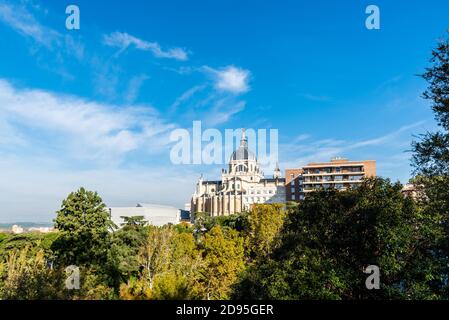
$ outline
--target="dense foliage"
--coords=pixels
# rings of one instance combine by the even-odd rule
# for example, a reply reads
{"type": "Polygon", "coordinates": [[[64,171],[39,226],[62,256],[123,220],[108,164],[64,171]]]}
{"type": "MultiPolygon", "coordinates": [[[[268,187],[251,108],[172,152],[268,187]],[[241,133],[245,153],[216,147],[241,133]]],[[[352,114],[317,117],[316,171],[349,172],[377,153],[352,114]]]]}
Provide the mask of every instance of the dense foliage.
{"type": "Polygon", "coordinates": [[[317,192],[309,196],[294,210],[289,213],[271,252],[250,266],[236,287],[235,298],[248,297],[266,299],[398,299],[421,298],[442,298],[443,290],[448,286],[442,281],[448,268],[435,272],[435,259],[423,259],[425,254],[429,254],[428,245],[435,242],[435,233],[438,229],[438,223],[431,212],[426,212],[412,199],[404,196],[401,191],[403,187],[398,183],[392,184],[387,180],[378,178],[367,180],[358,188],[344,192],[330,191],[317,192]],[[381,290],[367,290],[365,283],[367,275],[362,272],[368,265],[377,265],[381,271],[381,290]]]}

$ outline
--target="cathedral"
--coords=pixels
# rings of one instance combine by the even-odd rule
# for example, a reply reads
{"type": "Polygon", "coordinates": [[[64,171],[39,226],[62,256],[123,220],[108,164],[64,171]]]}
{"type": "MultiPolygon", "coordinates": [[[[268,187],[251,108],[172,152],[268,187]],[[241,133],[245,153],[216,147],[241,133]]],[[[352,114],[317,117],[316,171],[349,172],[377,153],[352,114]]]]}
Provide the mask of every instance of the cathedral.
{"type": "Polygon", "coordinates": [[[233,152],[229,164],[228,169],[222,169],[221,180],[217,181],[205,181],[201,176],[197,183],[195,192],[192,197],[191,204],[191,213],[202,212],[208,213],[212,216],[219,216],[228,215],[241,212],[250,209],[251,205],[262,203],[285,203],[285,179],[281,177],[280,169],[277,165],[272,178],[266,178],[260,169],[255,154],[248,149],[248,141],[245,134],[245,130],[243,130],[239,148],[233,152]]]}

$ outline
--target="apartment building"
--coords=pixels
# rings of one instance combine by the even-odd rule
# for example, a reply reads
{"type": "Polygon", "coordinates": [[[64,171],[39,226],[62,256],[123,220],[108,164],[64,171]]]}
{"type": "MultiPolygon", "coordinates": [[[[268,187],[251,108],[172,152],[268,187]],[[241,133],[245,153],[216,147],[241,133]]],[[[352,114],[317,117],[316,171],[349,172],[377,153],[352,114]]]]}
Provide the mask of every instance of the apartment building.
{"type": "Polygon", "coordinates": [[[304,183],[303,185],[304,179],[303,174],[304,170],[301,168],[297,169],[286,169],[285,174],[285,187],[286,201],[296,201],[303,200],[304,196],[304,183]]]}
{"type": "Polygon", "coordinates": [[[295,169],[286,169],[286,201],[298,201],[303,200],[307,193],[320,189],[325,189],[334,188],[338,190],[345,190],[356,186],[361,183],[363,178],[376,176],[376,160],[351,161],[341,158],[334,158],[329,161],[331,162],[311,163],[301,168],[295,169]]]}

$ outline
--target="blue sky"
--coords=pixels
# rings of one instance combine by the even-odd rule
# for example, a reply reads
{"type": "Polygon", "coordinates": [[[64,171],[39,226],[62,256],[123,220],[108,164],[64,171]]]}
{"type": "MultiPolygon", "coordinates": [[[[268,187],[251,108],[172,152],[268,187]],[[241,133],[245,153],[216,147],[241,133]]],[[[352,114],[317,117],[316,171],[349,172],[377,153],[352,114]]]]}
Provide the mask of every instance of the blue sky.
{"type": "Polygon", "coordinates": [[[379,175],[406,182],[410,176],[409,151],[413,135],[437,128],[428,104],[419,97],[426,85],[418,76],[427,65],[431,50],[449,28],[449,1],[417,1],[176,1],[45,1],[31,0],[0,2],[0,221],[51,221],[66,194],[81,186],[98,191],[109,206],[132,205],[138,202],[152,202],[182,207],[190,198],[196,180],[202,172],[209,179],[218,179],[221,166],[171,165],[169,156],[170,148],[169,133],[176,128],[191,128],[193,120],[201,120],[204,128],[247,128],[279,130],[279,157],[281,169],[297,167],[310,161],[326,161],[335,156],[357,159],[377,159],[379,175]],[[370,3],[380,7],[381,30],[365,29],[365,9],[370,3]],[[81,30],[67,30],[65,9],[71,3],[80,7],[81,30]]]}

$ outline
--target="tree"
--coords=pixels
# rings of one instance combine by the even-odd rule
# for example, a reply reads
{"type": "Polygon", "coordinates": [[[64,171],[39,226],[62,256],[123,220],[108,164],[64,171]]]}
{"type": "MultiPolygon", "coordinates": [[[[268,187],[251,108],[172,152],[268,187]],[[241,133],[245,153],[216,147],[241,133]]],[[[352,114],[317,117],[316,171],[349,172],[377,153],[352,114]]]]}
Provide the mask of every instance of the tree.
{"type": "Polygon", "coordinates": [[[109,277],[109,284],[115,288],[118,291],[120,284],[127,281],[132,277],[136,277],[139,275],[140,267],[140,263],[138,257],[140,248],[142,247],[146,240],[148,231],[147,222],[143,220],[143,217],[123,217],[125,221],[122,228],[116,231],[111,234],[110,249],[109,247],[106,267],[106,271],[109,277]]]}
{"type": "Polygon", "coordinates": [[[120,285],[120,295],[122,299],[135,300],[145,300],[153,298],[153,291],[157,277],[169,271],[171,259],[171,242],[174,235],[174,231],[170,226],[160,227],[149,226],[146,230],[146,235],[142,244],[138,249],[137,260],[139,272],[136,276],[132,275],[127,282],[120,285]]]}
{"type": "Polygon", "coordinates": [[[263,258],[265,256],[269,254],[273,246],[272,243],[275,238],[278,234],[284,222],[285,212],[282,204],[258,204],[253,206],[249,213],[247,221],[247,227],[245,230],[249,255],[253,259],[263,258]]]}
{"type": "Polygon", "coordinates": [[[6,261],[0,263],[0,300],[4,299],[21,300],[28,300],[59,299],[65,297],[63,287],[63,274],[57,270],[54,270],[49,267],[43,250],[34,251],[28,247],[22,248],[24,249],[11,251],[6,261]]]}
{"type": "Polygon", "coordinates": [[[416,252],[421,256],[420,263],[426,264],[428,271],[428,278],[426,282],[431,288],[426,285],[418,286],[416,290],[426,295],[449,297],[449,288],[447,279],[449,279],[449,39],[441,40],[432,53],[431,65],[422,76],[428,83],[428,87],[422,96],[430,101],[440,130],[436,132],[428,132],[420,137],[420,141],[413,142],[412,147],[414,152],[412,162],[416,176],[412,182],[418,190],[418,195],[417,199],[427,219],[427,232],[421,245],[416,252]]]}
{"type": "Polygon", "coordinates": [[[36,253],[38,251],[43,250],[46,256],[46,257],[50,258],[52,255],[51,246],[53,242],[57,236],[57,232],[52,232],[47,234],[43,234],[34,232],[19,234],[16,235],[12,234],[8,234],[4,236],[3,240],[0,240],[0,260],[6,259],[10,252],[28,248],[30,252],[36,253]]]}
{"type": "MultiPolygon", "coordinates": [[[[364,181],[358,188],[342,192],[331,190],[310,193],[295,210],[288,214],[282,230],[279,234],[278,244],[267,258],[259,261],[249,268],[236,286],[234,297],[238,298],[289,299],[401,299],[414,297],[416,286],[426,287],[418,294],[431,291],[430,282],[425,280],[435,275],[427,271],[428,264],[420,263],[421,256],[416,254],[416,250],[422,242],[430,239],[424,235],[432,226],[413,200],[402,195],[402,185],[398,183],[393,184],[388,180],[380,178],[373,178],[364,181]],[[381,290],[367,290],[365,283],[367,276],[363,271],[368,265],[377,265],[381,271],[381,290]]],[[[434,297],[431,293],[426,298],[434,297]]]]}
{"type": "Polygon", "coordinates": [[[185,300],[190,298],[191,291],[189,281],[189,279],[183,276],[178,275],[171,271],[159,275],[155,278],[154,287],[152,293],[151,298],[155,300],[185,300]]]}
{"type": "Polygon", "coordinates": [[[176,233],[173,237],[171,243],[171,260],[170,267],[177,275],[189,278],[194,278],[197,270],[200,264],[202,263],[200,251],[197,248],[194,237],[191,233],[186,233],[176,233]]]}
{"type": "Polygon", "coordinates": [[[107,259],[107,253],[109,245],[110,235],[109,231],[112,225],[110,218],[105,205],[99,195],[95,192],[88,191],[81,187],[78,191],[70,193],[67,198],[63,200],[61,208],[57,213],[57,217],[55,221],[55,228],[59,231],[59,235],[53,244],[52,247],[57,257],[57,264],[65,266],[72,265],[92,265],[103,266],[107,259]]]}
{"type": "Polygon", "coordinates": [[[202,249],[203,263],[198,269],[198,274],[194,288],[193,287],[195,297],[202,299],[226,299],[230,296],[232,284],[236,281],[239,274],[244,268],[244,254],[243,239],[236,230],[222,228],[216,224],[210,231],[205,234],[202,244],[202,249]]]}
{"type": "Polygon", "coordinates": [[[175,231],[169,226],[167,227],[150,227],[148,230],[147,237],[143,246],[140,248],[139,257],[138,257],[142,272],[142,277],[148,284],[148,288],[152,291],[156,275],[167,271],[170,267],[171,249],[171,241],[175,231]]]}
{"type": "Polygon", "coordinates": [[[94,268],[84,267],[80,269],[80,290],[70,290],[69,292],[71,300],[111,300],[115,299],[117,295],[115,294],[114,289],[108,286],[108,282],[107,275],[105,275],[94,268]]]}
{"type": "Polygon", "coordinates": [[[441,41],[433,52],[431,60],[432,66],[426,69],[426,71],[422,76],[429,84],[427,89],[422,96],[432,102],[432,108],[439,126],[441,127],[441,131],[433,133],[429,132],[421,136],[421,140],[413,143],[413,164],[417,173],[427,176],[449,176],[449,39],[441,41]]]}
{"type": "Polygon", "coordinates": [[[122,227],[126,229],[138,229],[143,227],[147,225],[149,223],[148,222],[144,220],[144,216],[130,216],[132,217],[126,216],[121,216],[121,217],[124,221],[125,222],[121,224],[122,227]]]}

